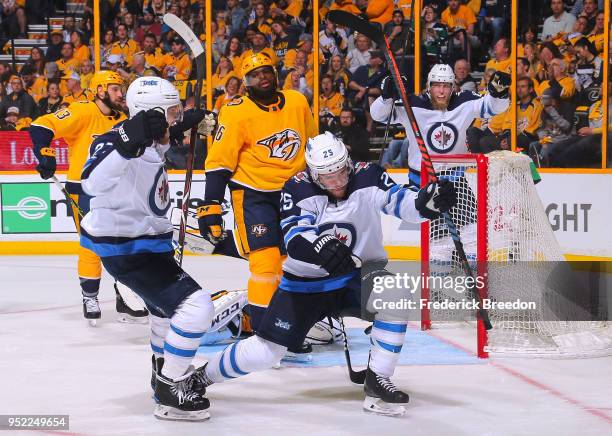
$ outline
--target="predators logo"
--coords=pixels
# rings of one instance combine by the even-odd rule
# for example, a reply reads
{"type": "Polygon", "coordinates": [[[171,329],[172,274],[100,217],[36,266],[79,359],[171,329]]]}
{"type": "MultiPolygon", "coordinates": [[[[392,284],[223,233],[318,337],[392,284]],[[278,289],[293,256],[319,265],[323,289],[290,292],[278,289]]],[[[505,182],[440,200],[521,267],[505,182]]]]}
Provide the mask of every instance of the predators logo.
{"type": "Polygon", "coordinates": [[[268,137],[258,141],[256,145],[261,145],[267,147],[269,150],[269,157],[280,159],[287,161],[292,159],[296,156],[301,144],[301,140],[299,134],[295,131],[291,129],[286,129],[268,137]]]}

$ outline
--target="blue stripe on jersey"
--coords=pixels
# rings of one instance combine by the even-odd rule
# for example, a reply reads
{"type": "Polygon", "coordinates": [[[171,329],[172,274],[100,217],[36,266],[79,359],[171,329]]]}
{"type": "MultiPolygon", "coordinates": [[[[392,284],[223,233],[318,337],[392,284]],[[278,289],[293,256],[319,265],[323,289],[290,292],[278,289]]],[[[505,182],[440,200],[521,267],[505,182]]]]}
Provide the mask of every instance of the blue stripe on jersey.
{"type": "Polygon", "coordinates": [[[318,226],[314,226],[310,225],[312,226],[297,226],[290,229],[284,237],[284,241],[286,246],[287,246],[290,240],[299,233],[304,231],[311,230],[317,230],[318,226]]]}
{"type": "Polygon", "coordinates": [[[407,329],[407,325],[405,324],[398,324],[388,323],[383,321],[377,320],[375,320],[373,326],[375,328],[381,329],[382,330],[400,333],[405,333],[407,329]]]}
{"type": "Polygon", "coordinates": [[[236,350],[238,343],[238,341],[231,346],[230,355],[230,363],[234,372],[240,375],[247,375],[248,373],[241,370],[239,368],[237,364],[236,357],[236,350]]]}
{"type": "Polygon", "coordinates": [[[303,219],[307,219],[310,223],[310,224],[314,224],[316,218],[312,215],[300,215],[298,216],[291,216],[282,220],[281,221],[281,227],[285,227],[286,225],[291,223],[294,222],[298,222],[303,219]]]}
{"type": "Polygon", "coordinates": [[[203,332],[195,332],[197,333],[187,332],[182,330],[172,324],[170,324],[171,329],[180,336],[187,338],[200,338],[205,333],[203,332]]]}
{"type": "Polygon", "coordinates": [[[151,344],[150,342],[151,348],[154,353],[163,354],[164,354],[164,349],[155,345],[151,342],[151,344]]]}
{"type": "Polygon", "coordinates": [[[125,242],[116,244],[110,243],[98,243],[93,241],[82,233],[80,239],[80,244],[85,248],[89,249],[94,252],[100,257],[105,257],[149,252],[150,253],[161,253],[173,251],[172,243],[172,239],[135,239],[125,242]]]}
{"type": "Polygon", "coordinates": [[[401,219],[401,204],[404,198],[406,191],[405,189],[401,189],[397,195],[396,203],[395,205],[394,214],[396,217],[401,219]]]}
{"type": "Polygon", "coordinates": [[[191,357],[195,356],[197,349],[191,349],[187,350],[175,347],[166,342],[164,345],[164,351],[178,356],[185,357],[191,357]]]}
{"type": "Polygon", "coordinates": [[[288,292],[297,292],[301,293],[318,292],[327,292],[337,290],[344,287],[360,273],[357,269],[356,270],[348,274],[336,277],[319,280],[305,281],[291,280],[283,276],[279,285],[280,288],[288,292]]]}

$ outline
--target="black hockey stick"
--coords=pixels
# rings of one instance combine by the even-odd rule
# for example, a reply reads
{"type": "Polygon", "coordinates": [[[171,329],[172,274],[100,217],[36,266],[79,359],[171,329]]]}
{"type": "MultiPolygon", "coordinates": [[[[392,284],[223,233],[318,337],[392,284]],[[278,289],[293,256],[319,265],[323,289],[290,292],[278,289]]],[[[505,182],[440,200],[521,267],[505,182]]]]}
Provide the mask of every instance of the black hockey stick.
{"type": "MultiPolygon", "coordinates": [[[[194,104],[195,109],[199,109],[201,98],[202,86],[205,74],[205,60],[204,49],[201,43],[189,26],[174,14],[168,13],[163,16],[163,21],[182,38],[189,47],[194,57],[196,64],[196,75],[197,77],[195,89],[194,104]]],[[[179,231],[178,248],[176,256],[177,262],[180,266],[182,263],[188,210],[189,204],[197,135],[197,126],[194,126],[191,130],[190,142],[187,159],[184,189],[183,188],[182,213],[179,231]]]]}
{"type": "Polygon", "coordinates": [[[355,371],[352,366],[350,356],[347,336],[344,325],[342,316],[339,316],[338,319],[340,324],[342,337],[343,337],[344,352],[350,379],[352,383],[364,385],[365,381],[366,375],[366,370],[355,371]]]}
{"type": "MultiPolygon", "coordinates": [[[[327,13],[327,18],[339,25],[348,27],[371,38],[383,51],[393,79],[398,90],[421,154],[423,162],[431,182],[437,182],[438,178],[431,159],[413,111],[408,99],[395,58],[392,53],[388,39],[379,27],[373,25],[365,19],[342,10],[334,10],[327,13]]],[[[474,278],[474,274],[466,256],[460,233],[448,212],[442,214],[454,243],[455,249],[463,269],[467,276],[474,278]]],[[[483,298],[474,286],[475,280],[471,280],[470,290],[475,296],[479,303],[478,313],[486,330],[490,330],[492,326],[487,311],[483,307],[483,298]]]]}

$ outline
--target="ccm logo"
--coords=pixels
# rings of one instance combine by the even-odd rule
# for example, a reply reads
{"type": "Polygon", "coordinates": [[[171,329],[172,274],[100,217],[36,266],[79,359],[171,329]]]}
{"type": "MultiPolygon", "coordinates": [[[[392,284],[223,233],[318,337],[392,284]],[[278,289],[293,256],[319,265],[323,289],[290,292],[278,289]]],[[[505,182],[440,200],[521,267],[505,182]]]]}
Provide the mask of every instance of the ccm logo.
{"type": "Polygon", "coordinates": [[[251,233],[257,237],[260,237],[264,235],[268,232],[268,228],[266,225],[262,224],[251,225],[251,233]]]}
{"type": "Polygon", "coordinates": [[[221,323],[229,317],[231,316],[232,317],[238,313],[240,309],[240,306],[238,302],[235,302],[231,307],[226,309],[215,317],[212,322],[212,323],[211,327],[221,323]]]}

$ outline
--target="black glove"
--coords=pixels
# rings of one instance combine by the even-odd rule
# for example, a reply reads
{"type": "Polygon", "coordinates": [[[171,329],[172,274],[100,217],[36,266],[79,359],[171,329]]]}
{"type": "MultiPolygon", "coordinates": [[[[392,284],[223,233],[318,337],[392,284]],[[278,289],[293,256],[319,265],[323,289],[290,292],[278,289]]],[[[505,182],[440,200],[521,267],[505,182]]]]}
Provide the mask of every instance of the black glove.
{"type": "Polygon", "coordinates": [[[224,239],[225,235],[222,214],[222,209],[221,202],[217,200],[205,200],[197,210],[198,224],[201,235],[210,242],[215,245],[224,239]]]}
{"type": "Polygon", "coordinates": [[[165,135],[168,128],[168,124],[164,114],[154,109],[150,109],[138,113],[133,117],[125,121],[119,128],[120,140],[116,145],[117,151],[123,156],[127,158],[134,158],[144,154],[144,149],[152,144],[154,140],[159,140],[165,135]]]}
{"type": "Polygon", "coordinates": [[[314,249],[321,259],[321,267],[325,269],[330,275],[340,275],[348,273],[352,271],[357,267],[351,256],[352,253],[349,247],[332,235],[323,235],[314,241],[314,249]]]}
{"type": "Polygon", "coordinates": [[[37,155],[39,162],[35,169],[40,173],[41,178],[45,180],[51,178],[54,174],[56,170],[56,149],[49,147],[42,147],[37,155]]]}
{"type": "Polygon", "coordinates": [[[440,214],[448,211],[457,204],[457,198],[455,189],[453,183],[447,180],[439,180],[438,183],[431,183],[419,190],[415,203],[415,207],[423,218],[432,219],[438,218],[440,214]]]}
{"type": "Polygon", "coordinates": [[[500,71],[495,71],[488,84],[488,91],[491,96],[497,98],[508,98],[509,94],[509,88],[511,84],[511,75],[500,71]]]}
{"type": "MultiPolygon", "coordinates": [[[[389,99],[391,98],[395,100],[400,98],[400,94],[391,75],[388,75],[382,79],[380,87],[381,89],[381,95],[383,99],[389,99]]],[[[406,76],[400,76],[405,89],[408,89],[408,81],[406,76]]]]}
{"type": "Polygon", "coordinates": [[[171,138],[182,138],[184,132],[190,129],[201,122],[209,111],[194,108],[187,110],[183,113],[183,117],[182,121],[177,123],[169,128],[171,138]]]}

